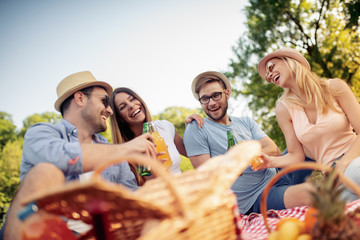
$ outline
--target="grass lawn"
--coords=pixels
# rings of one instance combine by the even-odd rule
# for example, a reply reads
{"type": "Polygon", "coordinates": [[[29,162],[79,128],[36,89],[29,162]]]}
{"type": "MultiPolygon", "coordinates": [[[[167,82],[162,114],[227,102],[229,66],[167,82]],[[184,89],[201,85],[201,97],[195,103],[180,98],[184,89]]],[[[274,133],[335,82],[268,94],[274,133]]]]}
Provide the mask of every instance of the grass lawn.
{"type": "Polygon", "coordinates": [[[181,159],[180,168],[181,172],[187,171],[188,170],[192,170],[194,169],[190,161],[190,159],[181,155],[181,159]]]}

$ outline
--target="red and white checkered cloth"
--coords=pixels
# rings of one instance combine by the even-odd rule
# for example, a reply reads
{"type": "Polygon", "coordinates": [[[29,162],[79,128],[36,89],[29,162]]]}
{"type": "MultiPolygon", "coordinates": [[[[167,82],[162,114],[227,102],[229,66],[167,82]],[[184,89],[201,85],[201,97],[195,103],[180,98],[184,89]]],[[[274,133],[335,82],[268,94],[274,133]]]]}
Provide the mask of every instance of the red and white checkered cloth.
{"type": "MultiPolygon", "coordinates": [[[[247,215],[241,215],[240,222],[242,226],[242,232],[241,230],[242,239],[247,240],[260,240],[267,239],[268,233],[264,223],[263,218],[261,214],[253,214],[247,215]]],[[[304,220],[305,213],[308,207],[298,207],[290,209],[282,210],[268,210],[267,213],[268,224],[273,232],[277,223],[280,219],[290,217],[294,217],[299,219],[304,220]]],[[[360,199],[352,202],[348,203],[346,210],[347,213],[351,212],[360,207],[360,199]]]]}

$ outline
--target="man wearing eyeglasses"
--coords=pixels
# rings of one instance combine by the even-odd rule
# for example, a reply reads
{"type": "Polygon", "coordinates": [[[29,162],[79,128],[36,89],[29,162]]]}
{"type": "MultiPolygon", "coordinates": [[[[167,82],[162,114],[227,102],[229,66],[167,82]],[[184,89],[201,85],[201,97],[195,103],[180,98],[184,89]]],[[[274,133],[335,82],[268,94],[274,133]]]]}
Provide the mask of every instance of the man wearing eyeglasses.
{"type": "MultiPolygon", "coordinates": [[[[63,118],[60,122],[54,124],[50,123],[38,123],[28,129],[25,135],[23,147],[23,154],[21,162],[20,187],[12,203],[8,216],[5,231],[5,239],[21,239],[21,223],[16,215],[22,207],[20,203],[23,198],[36,192],[41,192],[63,184],[66,181],[78,179],[80,175],[93,170],[109,161],[132,154],[145,154],[155,160],[156,156],[155,145],[147,139],[152,139],[151,134],[145,134],[123,144],[107,144],[107,140],[99,134],[107,129],[106,120],[113,112],[109,105],[109,96],[112,92],[112,88],[109,84],[99,81],[88,71],[73,74],[65,78],[58,84],[57,91],[58,98],[55,103],[55,109],[61,113],[63,118]]],[[[122,163],[109,168],[103,173],[104,177],[111,181],[123,184],[133,190],[138,188],[135,177],[127,163],[122,163]]]]}
{"type": "MultiPolygon", "coordinates": [[[[227,77],[221,73],[212,71],[199,74],[192,82],[192,91],[194,96],[200,103],[207,116],[204,120],[203,126],[199,128],[196,122],[192,121],[187,127],[184,134],[184,142],[187,153],[194,167],[196,168],[206,161],[215,156],[225,154],[228,148],[227,135],[227,131],[230,130],[234,133],[235,140],[238,142],[246,140],[256,140],[260,142],[262,146],[262,151],[270,155],[281,155],[280,151],[274,142],[262,131],[260,127],[255,121],[248,117],[239,117],[229,116],[227,112],[231,89],[230,83],[227,77]]],[[[235,182],[232,189],[236,195],[240,212],[246,214],[260,211],[260,197],[263,190],[268,182],[276,173],[276,169],[272,168],[257,171],[253,171],[249,166],[235,182]]],[[[282,202],[278,205],[278,194],[282,198],[286,188],[275,188],[269,194],[268,199],[275,199],[274,203],[268,201],[268,208],[275,209],[279,208],[281,209],[285,208],[282,202]]]]}

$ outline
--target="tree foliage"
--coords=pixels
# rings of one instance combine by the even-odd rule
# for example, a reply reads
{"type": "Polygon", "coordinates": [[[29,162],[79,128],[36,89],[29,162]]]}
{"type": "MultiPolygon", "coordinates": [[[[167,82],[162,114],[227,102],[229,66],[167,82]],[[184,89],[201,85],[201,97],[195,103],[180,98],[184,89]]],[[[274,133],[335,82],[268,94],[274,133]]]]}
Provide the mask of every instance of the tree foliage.
{"type": "Polygon", "coordinates": [[[21,138],[18,140],[12,141],[7,142],[0,154],[0,190],[1,188],[0,195],[0,226],[10,204],[12,199],[16,192],[20,182],[19,176],[20,172],[20,164],[22,152],[22,146],[23,142],[21,138]]]}
{"type": "Polygon", "coordinates": [[[249,4],[245,9],[247,20],[246,24],[248,29],[247,33],[240,38],[237,44],[233,49],[236,57],[230,61],[230,71],[225,73],[237,86],[233,91],[235,96],[242,95],[249,99],[249,107],[265,131],[281,148],[285,148],[285,142],[281,130],[277,124],[274,112],[277,97],[283,90],[272,84],[267,83],[261,79],[257,72],[257,63],[267,53],[283,47],[290,47],[299,50],[308,60],[313,71],[322,77],[331,78],[341,78],[349,84],[356,96],[360,99],[360,52],[359,7],[359,1],[333,0],[320,0],[316,1],[296,0],[249,0],[249,4]]]}
{"type": "Polygon", "coordinates": [[[16,131],[16,127],[13,122],[12,118],[10,114],[4,112],[0,112],[0,149],[1,151],[8,141],[13,141],[15,140],[17,135],[16,131]]]}
{"type": "Polygon", "coordinates": [[[360,12],[360,1],[358,0],[343,0],[341,1],[345,4],[346,18],[347,23],[346,28],[352,29],[356,30],[359,26],[360,12]]]}
{"type": "Polygon", "coordinates": [[[23,122],[23,127],[18,135],[16,132],[16,127],[13,123],[11,115],[4,112],[0,112],[0,176],[0,227],[11,201],[17,190],[20,182],[19,178],[20,172],[20,165],[22,153],[23,137],[27,129],[33,124],[41,122],[50,122],[55,123],[61,119],[61,115],[54,112],[47,112],[40,114],[34,114],[26,118],[23,122]]]}

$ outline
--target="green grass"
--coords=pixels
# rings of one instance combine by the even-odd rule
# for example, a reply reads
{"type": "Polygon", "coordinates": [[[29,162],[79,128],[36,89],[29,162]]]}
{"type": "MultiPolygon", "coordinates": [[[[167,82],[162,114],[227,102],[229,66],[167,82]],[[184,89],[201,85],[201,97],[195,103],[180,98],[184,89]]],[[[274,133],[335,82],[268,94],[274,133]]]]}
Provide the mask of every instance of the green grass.
{"type": "Polygon", "coordinates": [[[187,171],[189,170],[193,170],[194,168],[191,163],[189,158],[185,157],[181,155],[181,159],[180,168],[181,172],[187,171]]]}

